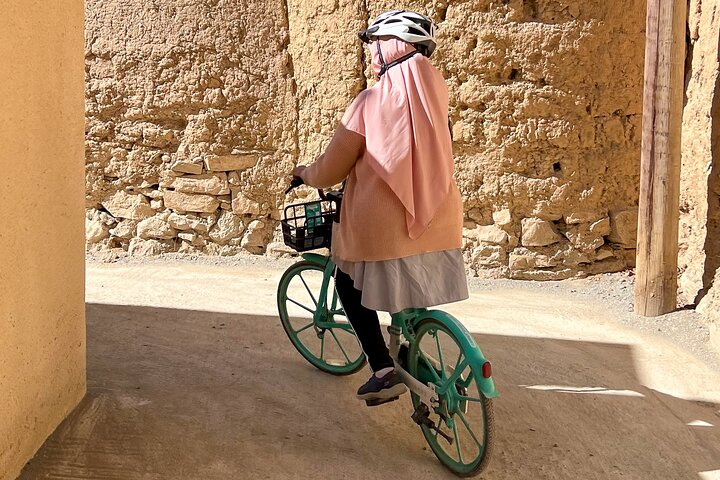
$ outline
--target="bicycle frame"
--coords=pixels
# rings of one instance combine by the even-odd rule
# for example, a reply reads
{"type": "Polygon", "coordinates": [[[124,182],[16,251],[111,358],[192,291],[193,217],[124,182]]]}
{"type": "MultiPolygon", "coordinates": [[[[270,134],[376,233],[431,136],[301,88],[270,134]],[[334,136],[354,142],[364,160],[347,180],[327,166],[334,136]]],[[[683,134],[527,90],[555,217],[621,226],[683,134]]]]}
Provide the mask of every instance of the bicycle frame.
{"type": "MultiPolygon", "coordinates": [[[[391,314],[391,324],[388,330],[390,334],[389,351],[395,363],[395,367],[406,386],[431,408],[439,403],[439,395],[445,392],[437,392],[434,385],[425,385],[416,379],[402,367],[399,361],[399,354],[402,336],[410,343],[415,343],[414,326],[420,320],[430,318],[438,320],[450,330],[467,353],[466,360],[471,365],[482,366],[486,361],[479,347],[472,336],[456,318],[442,310],[408,309],[391,314]]],[[[324,278],[332,277],[336,266],[329,257],[312,253],[303,253],[302,258],[324,268],[324,278]]],[[[323,313],[324,308],[318,308],[315,313],[313,318],[316,328],[340,328],[352,330],[352,326],[328,322],[323,313]]],[[[337,297],[333,295],[332,305],[325,305],[327,297],[329,282],[323,282],[317,303],[319,307],[327,306],[330,313],[340,311],[337,304],[337,297]]],[[[498,396],[492,378],[481,377],[476,380],[483,394],[488,398],[494,398],[498,396]]],[[[460,376],[463,369],[458,369],[457,378],[449,380],[448,385],[452,385],[460,376]]],[[[430,361],[439,367],[439,361],[429,357],[430,361]]]]}

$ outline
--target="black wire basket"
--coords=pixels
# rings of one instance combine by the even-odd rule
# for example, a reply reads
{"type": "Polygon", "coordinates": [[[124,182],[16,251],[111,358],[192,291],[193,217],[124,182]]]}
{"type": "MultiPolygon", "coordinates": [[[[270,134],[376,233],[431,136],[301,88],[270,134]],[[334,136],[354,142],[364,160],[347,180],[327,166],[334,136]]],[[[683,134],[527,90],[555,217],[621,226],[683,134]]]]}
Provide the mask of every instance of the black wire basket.
{"type": "Polygon", "coordinates": [[[335,211],[334,202],[321,200],[286,206],[281,223],[284,243],[299,252],[322,248],[327,248],[331,247],[332,227],[335,211]]]}

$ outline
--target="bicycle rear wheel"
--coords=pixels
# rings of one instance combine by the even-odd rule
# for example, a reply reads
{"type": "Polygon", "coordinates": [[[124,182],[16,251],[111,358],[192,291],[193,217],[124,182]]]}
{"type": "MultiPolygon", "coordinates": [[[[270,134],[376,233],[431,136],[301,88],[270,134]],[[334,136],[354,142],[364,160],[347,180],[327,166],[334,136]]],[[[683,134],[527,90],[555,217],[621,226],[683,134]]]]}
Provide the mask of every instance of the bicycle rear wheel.
{"type": "MultiPolygon", "coordinates": [[[[494,419],[491,399],[484,396],[478,385],[477,378],[482,378],[482,365],[474,365],[463,345],[441,321],[427,318],[419,321],[415,328],[416,337],[408,353],[408,369],[410,374],[425,384],[433,383],[438,393],[440,406],[427,408],[426,413],[438,429],[452,441],[447,440],[428,425],[421,425],[422,433],[434,453],[444,466],[459,476],[467,477],[477,475],[486,467],[493,447],[494,435],[494,419]]],[[[424,409],[418,396],[412,393],[413,407],[424,409]]]]}
{"type": "Polygon", "coordinates": [[[341,306],[332,277],[325,277],[323,267],[309,261],[301,261],[288,268],[281,278],[278,288],[277,301],[281,323],[292,344],[304,358],[317,368],[325,372],[336,375],[348,375],[356,372],[364,366],[366,361],[365,356],[341,306]],[[327,282],[325,301],[320,301],[321,288],[327,282]]]}

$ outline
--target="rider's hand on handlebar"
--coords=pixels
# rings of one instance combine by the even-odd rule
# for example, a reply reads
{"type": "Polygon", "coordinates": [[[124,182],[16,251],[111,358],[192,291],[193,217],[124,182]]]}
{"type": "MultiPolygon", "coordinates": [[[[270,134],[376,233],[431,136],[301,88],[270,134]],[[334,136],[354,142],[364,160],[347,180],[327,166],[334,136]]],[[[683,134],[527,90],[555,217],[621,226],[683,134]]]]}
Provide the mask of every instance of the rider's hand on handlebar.
{"type": "Polygon", "coordinates": [[[307,166],[301,165],[296,167],[295,167],[293,171],[293,176],[303,178],[303,172],[306,170],[307,166]]]}
{"type": "Polygon", "coordinates": [[[290,193],[293,189],[299,186],[304,184],[303,178],[299,175],[294,172],[302,173],[305,167],[299,168],[294,169],[293,173],[293,177],[288,187],[285,191],[286,195],[290,193]]]}

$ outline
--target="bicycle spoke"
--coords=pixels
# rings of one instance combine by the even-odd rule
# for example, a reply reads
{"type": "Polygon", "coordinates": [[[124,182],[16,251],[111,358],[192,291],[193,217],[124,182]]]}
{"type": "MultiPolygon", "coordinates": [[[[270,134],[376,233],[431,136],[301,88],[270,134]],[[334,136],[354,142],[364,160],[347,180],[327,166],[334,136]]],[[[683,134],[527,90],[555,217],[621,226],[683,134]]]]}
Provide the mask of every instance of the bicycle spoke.
{"type": "Polygon", "coordinates": [[[459,380],[455,383],[457,383],[466,388],[469,388],[470,384],[471,384],[474,377],[474,374],[472,369],[468,375],[468,377],[463,380],[459,380]]]}
{"type": "Polygon", "coordinates": [[[331,328],[330,330],[329,330],[334,339],[344,356],[348,363],[351,363],[351,361],[340,342],[335,334],[331,328]]]}
{"type": "Polygon", "coordinates": [[[419,358],[423,360],[429,368],[436,380],[436,382],[440,383],[442,379],[439,377],[435,368],[430,360],[428,360],[424,353],[420,350],[418,350],[419,358]]]}
{"type": "Polygon", "coordinates": [[[293,332],[297,335],[310,327],[315,323],[312,320],[311,322],[300,329],[293,332]]]}
{"type": "Polygon", "coordinates": [[[438,351],[440,366],[441,373],[444,379],[445,375],[445,369],[442,351],[440,345],[440,344],[438,332],[437,330],[435,333],[435,339],[438,351]]]}
{"type": "Polygon", "coordinates": [[[456,365],[456,368],[448,380],[449,381],[447,382],[451,384],[456,382],[459,378],[462,373],[468,365],[467,359],[466,359],[461,363],[462,367],[457,367],[456,365]]]}
{"type": "Polygon", "coordinates": [[[318,303],[311,291],[305,280],[302,275],[302,273],[297,274],[305,287],[315,306],[317,307],[318,303]]]}
{"type": "Polygon", "coordinates": [[[455,363],[453,364],[455,365],[454,370],[456,370],[458,365],[459,365],[463,355],[463,351],[461,350],[460,350],[458,357],[455,363]]]}
{"type": "Polygon", "coordinates": [[[457,414],[460,418],[471,436],[480,450],[482,450],[483,447],[477,439],[467,420],[462,412],[458,412],[457,414]]]}
{"type": "Polygon", "coordinates": [[[302,308],[310,313],[314,315],[315,313],[315,311],[310,309],[310,308],[305,306],[297,301],[289,297],[287,297],[287,300],[302,308]]]}
{"type": "Polygon", "coordinates": [[[459,437],[456,424],[453,421],[453,432],[457,451],[459,460],[460,463],[464,463],[461,452],[460,447],[459,437]]]}
{"type": "MultiPolygon", "coordinates": [[[[448,368],[449,370],[451,375],[457,370],[461,360],[463,358],[463,354],[462,350],[461,350],[458,355],[457,359],[454,363],[455,367],[450,367],[448,364],[448,368]]],[[[464,380],[461,384],[462,385],[464,384],[464,380]]],[[[461,373],[462,375],[462,371],[461,369],[461,373]]],[[[467,388],[467,385],[463,385],[466,386],[467,388]]]]}

